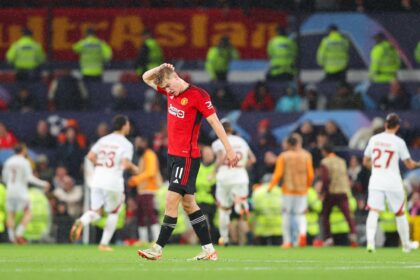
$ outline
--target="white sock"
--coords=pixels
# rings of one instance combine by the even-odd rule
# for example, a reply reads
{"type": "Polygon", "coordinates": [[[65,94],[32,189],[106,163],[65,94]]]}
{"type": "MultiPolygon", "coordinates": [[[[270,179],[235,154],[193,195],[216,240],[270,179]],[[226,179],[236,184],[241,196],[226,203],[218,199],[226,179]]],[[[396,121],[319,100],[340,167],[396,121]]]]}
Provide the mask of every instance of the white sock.
{"type": "Polygon", "coordinates": [[[9,237],[10,242],[14,242],[13,243],[16,241],[15,237],[15,233],[14,229],[10,228],[7,229],[8,235],[8,239],[9,237]]]}
{"type": "Polygon", "coordinates": [[[106,224],[105,225],[100,243],[102,245],[109,245],[109,243],[115,231],[117,222],[118,220],[118,213],[114,213],[112,214],[110,213],[107,218],[106,224]]]}
{"type": "Polygon", "coordinates": [[[152,239],[151,237],[152,242],[156,241],[158,238],[160,231],[160,225],[158,224],[153,224],[155,225],[151,225],[151,227],[152,239]]]}
{"type": "Polygon", "coordinates": [[[295,215],[297,216],[298,227],[299,231],[299,235],[303,235],[306,236],[307,230],[307,224],[306,215],[304,214],[295,215]]]}
{"type": "Polygon", "coordinates": [[[403,246],[407,246],[409,243],[409,225],[407,219],[405,215],[401,215],[403,216],[397,216],[396,219],[397,229],[403,246]]]}
{"type": "Polygon", "coordinates": [[[283,213],[282,216],[282,224],[283,240],[283,244],[287,243],[291,243],[291,215],[286,213],[283,213]]]}
{"type": "Polygon", "coordinates": [[[90,210],[86,212],[85,212],[80,219],[80,220],[84,226],[86,226],[90,224],[90,223],[100,219],[100,215],[94,211],[90,210]]]}
{"type": "Polygon", "coordinates": [[[16,229],[16,233],[14,234],[17,236],[21,236],[19,237],[23,236],[26,226],[25,226],[21,224],[19,224],[16,229]]]}
{"type": "Polygon", "coordinates": [[[144,226],[139,226],[138,229],[139,240],[143,242],[147,242],[149,241],[148,238],[148,228],[144,226]]]}
{"type": "Polygon", "coordinates": [[[366,223],[366,231],[367,245],[375,246],[375,236],[377,228],[378,222],[379,213],[375,211],[369,211],[366,223]]]}
{"type": "Polygon", "coordinates": [[[215,250],[212,243],[208,243],[210,244],[203,245],[202,248],[203,250],[212,252],[215,251],[215,250]]]}
{"type": "Polygon", "coordinates": [[[221,237],[223,238],[224,242],[228,242],[229,240],[229,230],[230,216],[231,212],[230,210],[226,211],[226,210],[219,209],[219,232],[221,237]]]}

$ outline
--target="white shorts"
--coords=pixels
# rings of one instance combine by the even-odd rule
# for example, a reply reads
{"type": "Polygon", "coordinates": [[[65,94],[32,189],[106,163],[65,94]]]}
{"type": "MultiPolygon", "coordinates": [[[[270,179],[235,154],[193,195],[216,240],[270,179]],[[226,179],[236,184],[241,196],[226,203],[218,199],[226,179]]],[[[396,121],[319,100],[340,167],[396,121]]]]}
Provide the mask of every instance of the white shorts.
{"type": "Polygon", "coordinates": [[[368,200],[367,205],[369,208],[376,209],[381,211],[385,211],[385,197],[389,208],[392,212],[396,213],[404,211],[405,199],[405,194],[403,190],[399,191],[393,191],[373,190],[368,190],[368,200]]]}
{"type": "Polygon", "coordinates": [[[217,184],[216,189],[216,200],[218,201],[219,205],[225,208],[229,208],[233,206],[235,201],[235,197],[237,197],[245,199],[247,198],[249,193],[248,184],[243,184],[225,185],[217,184]]]}
{"type": "Polygon", "coordinates": [[[119,191],[111,191],[103,189],[97,188],[91,188],[91,209],[94,210],[98,210],[102,207],[104,208],[105,212],[109,213],[113,212],[117,212],[124,200],[124,193],[119,191]]]}
{"type": "Polygon", "coordinates": [[[12,212],[17,213],[15,212],[20,212],[26,209],[30,209],[31,207],[30,199],[29,198],[13,197],[7,197],[6,202],[6,206],[7,212],[12,212]]]}
{"type": "Polygon", "coordinates": [[[307,208],[307,195],[283,195],[282,198],[282,210],[284,214],[303,214],[306,212],[307,208]]]}

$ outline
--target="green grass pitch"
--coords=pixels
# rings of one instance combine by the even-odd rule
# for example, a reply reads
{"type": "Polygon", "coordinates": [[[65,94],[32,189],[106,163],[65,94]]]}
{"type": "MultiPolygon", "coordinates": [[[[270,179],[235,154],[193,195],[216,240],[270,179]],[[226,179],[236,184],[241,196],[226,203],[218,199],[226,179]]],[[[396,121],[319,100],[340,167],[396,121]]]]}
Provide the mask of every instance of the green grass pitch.
{"type": "Polygon", "coordinates": [[[378,249],[374,254],[369,254],[362,248],[299,248],[284,250],[278,247],[239,247],[217,248],[219,255],[219,260],[215,262],[206,261],[192,262],[187,260],[200,251],[200,246],[166,246],[162,260],[156,261],[149,261],[138,258],[136,247],[115,247],[115,252],[99,252],[96,246],[70,245],[35,245],[17,246],[0,244],[0,279],[5,280],[21,279],[36,280],[40,279],[55,280],[69,279],[74,280],[88,279],[99,280],[117,280],[134,279],[143,280],[188,279],[201,280],[210,279],[217,280],[228,279],[255,280],[278,279],[313,279],[355,280],[368,279],[420,279],[420,250],[405,255],[400,249],[378,249]]]}

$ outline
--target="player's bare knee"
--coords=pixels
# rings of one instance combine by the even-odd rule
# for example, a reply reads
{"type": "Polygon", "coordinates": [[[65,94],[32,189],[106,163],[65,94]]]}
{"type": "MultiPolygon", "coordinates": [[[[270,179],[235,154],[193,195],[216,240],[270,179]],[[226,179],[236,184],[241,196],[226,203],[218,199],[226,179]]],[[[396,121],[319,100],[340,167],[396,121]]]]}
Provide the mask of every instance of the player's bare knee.
{"type": "Polygon", "coordinates": [[[194,210],[198,208],[198,206],[194,200],[183,200],[182,203],[183,209],[184,209],[186,213],[190,213],[194,212],[194,210]]]}

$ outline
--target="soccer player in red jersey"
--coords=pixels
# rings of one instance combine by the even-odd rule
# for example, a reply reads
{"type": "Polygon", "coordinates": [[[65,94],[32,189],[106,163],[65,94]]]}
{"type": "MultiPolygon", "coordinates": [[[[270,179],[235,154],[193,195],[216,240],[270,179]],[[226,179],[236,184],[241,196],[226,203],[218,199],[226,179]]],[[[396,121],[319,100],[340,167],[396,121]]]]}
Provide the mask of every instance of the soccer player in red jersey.
{"type": "Polygon", "coordinates": [[[200,240],[203,250],[191,260],[217,260],[217,253],[214,248],[210,236],[208,226],[205,217],[195,201],[196,179],[200,164],[200,151],[197,143],[202,117],[206,118],[226,150],[226,157],[230,167],[235,167],[238,161],[237,155],[229,143],[226,133],[217,116],[215,109],[212,104],[208,93],[204,90],[188,83],[179,77],[175,70],[173,65],[165,63],[159,66],[149,70],[142,75],[145,83],[167,97],[167,107],[168,113],[167,117],[168,131],[168,160],[169,190],[166,197],[165,215],[158,239],[150,249],[138,250],[139,256],[151,260],[158,260],[162,255],[162,250],[170,237],[177,223],[178,207],[180,202],[188,215],[193,228],[200,240]]]}

